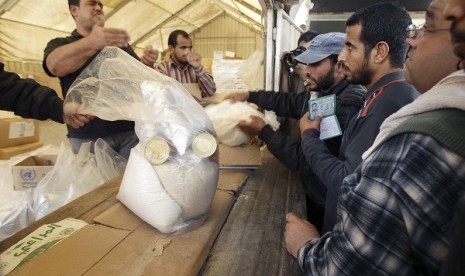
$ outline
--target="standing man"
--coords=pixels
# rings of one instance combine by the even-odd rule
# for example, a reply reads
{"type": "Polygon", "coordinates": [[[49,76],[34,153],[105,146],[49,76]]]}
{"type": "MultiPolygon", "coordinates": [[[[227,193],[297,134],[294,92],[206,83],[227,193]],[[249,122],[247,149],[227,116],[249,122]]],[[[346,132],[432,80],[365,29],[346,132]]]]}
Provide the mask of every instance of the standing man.
{"type": "Polygon", "coordinates": [[[328,190],[325,208],[325,221],[324,230],[330,230],[336,222],[338,196],[343,179],[355,170],[362,160],[362,154],[370,147],[379,131],[380,126],[385,119],[405,105],[412,102],[419,94],[412,85],[408,84],[404,78],[403,65],[407,47],[405,43],[406,29],[411,22],[410,16],[404,8],[392,3],[382,3],[356,12],[346,21],[347,37],[344,49],[339,56],[340,61],[349,82],[367,86],[368,90],[364,106],[351,121],[343,135],[339,158],[319,139],[321,118],[313,121],[309,120],[307,114],[302,117],[300,123],[302,142],[302,150],[310,166],[328,190]]]}
{"type": "MultiPolygon", "coordinates": [[[[345,76],[342,71],[338,69],[337,58],[344,45],[346,34],[333,32],[319,35],[314,38],[305,52],[295,58],[305,65],[306,80],[311,90],[320,92],[320,97],[324,96],[335,95],[336,101],[336,116],[342,131],[345,130],[351,118],[356,115],[363,103],[366,89],[359,85],[351,85],[345,80],[345,76]]],[[[300,141],[280,131],[275,131],[259,117],[253,115],[250,122],[241,121],[238,126],[246,133],[252,136],[258,136],[262,141],[266,142],[268,150],[279,160],[289,168],[301,174],[301,181],[307,195],[307,201],[308,219],[320,229],[323,222],[324,210],[327,189],[315,175],[313,169],[306,161],[301,149],[300,141]]],[[[239,93],[228,96],[234,100],[249,101],[265,109],[275,111],[278,116],[294,118],[300,118],[308,109],[308,102],[310,98],[310,92],[300,93],[267,92],[266,91],[239,93]]],[[[341,136],[328,139],[323,142],[333,155],[337,155],[341,144],[341,136]]]]}
{"type": "MultiPolygon", "coordinates": [[[[114,46],[119,47],[138,60],[138,57],[129,45],[129,36],[126,31],[118,29],[104,27],[105,20],[103,10],[103,4],[98,0],[68,0],[69,8],[71,14],[76,24],[76,28],[69,37],[61,38],[55,38],[48,43],[44,51],[43,68],[48,75],[58,77],[60,80],[61,87],[65,97],[71,85],[74,81],[85,68],[97,55],[105,46],[114,46]]],[[[74,152],[77,153],[82,143],[91,141],[93,151],[93,144],[98,138],[102,138],[117,152],[124,157],[128,158],[130,150],[139,142],[134,130],[134,123],[127,121],[107,121],[96,118],[78,129],[68,127],[68,136],[74,152]]]]}
{"type": "Polygon", "coordinates": [[[192,51],[192,41],[188,34],[182,30],[175,30],[169,35],[168,42],[170,54],[166,60],[157,65],[155,69],[161,73],[175,79],[181,83],[198,83],[201,92],[202,98],[212,96],[217,89],[212,76],[205,71],[201,63],[201,56],[192,51]]]}
{"type": "Polygon", "coordinates": [[[451,38],[447,30],[451,26],[442,16],[446,0],[432,0],[426,15],[426,24],[422,26],[409,26],[407,30],[410,49],[406,63],[406,78],[419,88],[423,95],[388,118],[382,126],[374,148],[356,172],[345,179],[338,205],[338,222],[332,231],[320,237],[311,224],[288,213],[285,237],[288,251],[299,259],[299,263],[306,274],[349,275],[437,275],[449,250],[454,206],[465,189],[465,152],[463,145],[465,134],[463,130],[465,109],[465,75],[464,71],[454,72],[458,59],[453,56],[451,38]],[[434,81],[440,81],[432,87],[434,81]]]}

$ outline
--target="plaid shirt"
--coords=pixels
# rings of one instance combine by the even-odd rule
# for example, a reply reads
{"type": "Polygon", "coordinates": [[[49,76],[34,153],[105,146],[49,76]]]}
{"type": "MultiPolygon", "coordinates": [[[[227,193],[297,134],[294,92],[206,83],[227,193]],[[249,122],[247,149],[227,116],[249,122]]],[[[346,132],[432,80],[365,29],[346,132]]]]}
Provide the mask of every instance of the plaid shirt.
{"type": "Polygon", "coordinates": [[[437,274],[448,252],[449,240],[451,233],[454,206],[461,191],[465,191],[465,159],[441,146],[432,138],[419,134],[402,134],[387,141],[361,165],[361,169],[345,178],[338,204],[338,222],[332,232],[328,232],[320,238],[309,242],[298,251],[298,260],[306,275],[410,275],[437,274]]]}
{"type": "Polygon", "coordinates": [[[199,87],[201,91],[203,97],[212,96],[216,90],[216,86],[212,76],[205,71],[204,70],[202,65],[199,69],[195,69],[189,64],[180,64],[175,61],[170,57],[156,66],[155,69],[161,73],[175,79],[181,83],[199,83],[199,87]]]}

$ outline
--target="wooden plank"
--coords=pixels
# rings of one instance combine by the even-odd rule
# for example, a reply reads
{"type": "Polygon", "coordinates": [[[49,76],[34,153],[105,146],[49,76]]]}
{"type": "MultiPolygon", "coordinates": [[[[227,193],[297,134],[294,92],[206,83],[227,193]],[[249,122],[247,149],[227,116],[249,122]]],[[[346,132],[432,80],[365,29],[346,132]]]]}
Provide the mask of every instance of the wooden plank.
{"type": "Polygon", "coordinates": [[[4,251],[19,241],[42,225],[59,221],[65,218],[71,217],[81,219],[89,223],[93,223],[93,217],[95,217],[94,213],[99,213],[106,209],[110,205],[114,204],[115,196],[118,191],[122,177],[117,177],[88,193],[78,198],[66,205],[42,218],[42,219],[36,221],[27,227],[21,230],[14,235],[0,243],[0,252],[4,251]],[[92,209],[91,215],[85,215],[92,209]],[[110,202],[105,204],[108,199],[110,202]]]}
{"type": "Polygon", "coordinates": [[[290,211],[296,212],[298,215],[305,216],[305,197],[303,189],[297,176],[286,168],[267,151],[262,151],[263,166],[253,173],[240,195],[224,227],[213,248],[209,259],[202,270],[202,275],[302,275],[301,271],[297,261],[286,250],[283,237],[285,222],[285,215],[290,211]]]}

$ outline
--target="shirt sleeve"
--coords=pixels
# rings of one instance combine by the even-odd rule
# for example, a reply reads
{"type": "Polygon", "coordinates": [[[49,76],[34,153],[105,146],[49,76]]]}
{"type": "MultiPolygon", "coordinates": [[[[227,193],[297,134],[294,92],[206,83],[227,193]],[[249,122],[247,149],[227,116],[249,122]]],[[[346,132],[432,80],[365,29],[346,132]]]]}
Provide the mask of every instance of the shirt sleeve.
{"type": "Polygon", "coordinates": [[[202,97],[208,97],[214,95],[216,91],[216,85],[213,79],[212,75],[211,75],[204,70],[203,66],[201,66],[197,69],[194,69],[195,74],[196,74],[200,89],[202,92],[202,97]]]}
{"type": "Polygon", "coordinates": [[[62,123],[63,121],[63,100],[59,98],[55,91],[47,87],[41,85],[31,79],[22,79],[16,74],[4,71],[4,67],[2,63],[0,66],[0,109],[16,112],[14,114],[27,118],[32,118],[41,120],[50,119],[62,123]]]}
{"type": "Polygon", "coordinates": [[[338,204],[338,222],[331,232],[326,233],[320,238],[307,243],[298,252],[299,263],[306,275],[433,275],[438,274],[442,261],[447,253],[454,206],[465,187],[464,179],[465,171],[460,169],[465,159],[441,146],[433,139],[420,134],[404,134],[391,139],[383,145],[365,161],[357,172],[345,178],[338,204]]]}

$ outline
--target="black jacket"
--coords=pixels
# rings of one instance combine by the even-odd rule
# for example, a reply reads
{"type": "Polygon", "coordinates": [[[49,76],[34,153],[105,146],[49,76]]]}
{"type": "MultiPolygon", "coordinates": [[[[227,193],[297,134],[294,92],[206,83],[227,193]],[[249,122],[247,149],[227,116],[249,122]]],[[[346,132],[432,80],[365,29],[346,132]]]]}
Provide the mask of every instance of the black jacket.
{"type": "MultiPolygon", "coordinates": [[[[285,165],[292,170],[301,174],[302,183],[307,194],[313,202],[323,208],[325,204],[326,192],[326,188],[317,178],[314,172],[307,162],[301,148],[300,141],[293,138],[280,131],[274,131],[271,127],[267,125],[261,131],[259,138],[265,142],[270,152],[285,165]]],[[[248,101],[256,104],[264,109],[274,111],[278,116],[299,119],[308,111],[308,102],[310,98],[310,93],[306,92],[298,94],[290,93],[259,91],[261,92],[251,92],[248,101]]],[[[336,94],[336,115],[340,124],[342,132],[344,131],[349,121],[358,111],[363,103],[366,90],[363,86],[355,85],[349,85],[345,80],[325,93],[320,93],[321,96],[336,94]]],[[[337,157],[341,143],[341,137],[334,137],[323,142],[332,153],[337,157]]]]}
{"type": "Polygon", "coordinates": [[[366,94],[367,104],[350,122],[343,135],[339,157],[336,157],[319,138],[319,132],[314,130],[308,130],[303,133],[302,138],[302,149],[307,161],[314,170],[318,177],[324,184],[327,189],[327,200],[325,206],[325,222],[322,230],[330,230],[336,221],[337,209],[337,200],[343,179],[348,175],[354,172],[362,160],[362,154],[371,146],[380,130],[380,126],[386,118],[407,104],[411,103],[419,94],[414,87],[406,82],[404,78],[404,72],[398,71],[384,76],[375,83],[366,94]],[[376,95],[372,101],[369,99],[376,95]],[[381,88],[382,93],[379,92],[381,88]]]}
{"type": "Polygon", "coordinates": [[[47,87],[42,86],[33,80],[31,79],[22,79],[16,74],[4,71],[4,64],[0,62],[0,109],[15,112],[15,114],[26,118],[32,118],[42,120],[51,119],[57,122],[63,123],[63,100],[59,98],[55,91],[47,87]]]}

